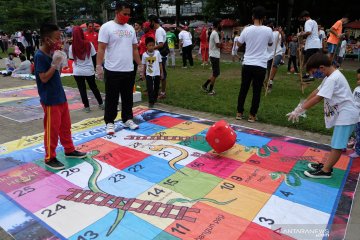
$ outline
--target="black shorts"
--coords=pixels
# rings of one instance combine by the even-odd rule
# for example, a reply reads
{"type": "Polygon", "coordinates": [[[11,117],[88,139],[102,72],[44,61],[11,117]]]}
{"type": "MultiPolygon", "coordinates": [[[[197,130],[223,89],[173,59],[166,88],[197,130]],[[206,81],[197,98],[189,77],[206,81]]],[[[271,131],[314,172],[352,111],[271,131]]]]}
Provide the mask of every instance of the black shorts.
{"type": "Polygon", "coordinates": [[[220,58],[210,57],[210,61],[212,65],[213,77],[218,77],[220,74],[220,58]]]}
{"type": "Polygon", "coordinates": [[[309,49],[305,50],[304,60],[304,64],[306,64],[309,58],[314,54],[320,51],[320,49],[314,48],[313,49],[309,49]]]}

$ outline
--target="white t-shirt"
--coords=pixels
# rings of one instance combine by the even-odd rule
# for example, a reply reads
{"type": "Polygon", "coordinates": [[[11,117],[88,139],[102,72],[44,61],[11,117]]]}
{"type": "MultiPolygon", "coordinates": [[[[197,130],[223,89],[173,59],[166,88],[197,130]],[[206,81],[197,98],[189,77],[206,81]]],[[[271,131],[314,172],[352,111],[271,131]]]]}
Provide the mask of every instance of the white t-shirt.
{"type": "Polygon", "coordinates": [[[324,116],[325,120],[326,128],[330,128],[336,125],[351,125],[357,123],[359,120],[359,109],[356,107],[350,87],[346,79],[342,73],[338,70],[336,70],[328,77],[324,78],[321,84],[318,88],[319,92],[316,94],[324,98],[324,116]]]}
{"type": "Polygon", "coordinates": [[[238,50],[239,48],[237,42],[238,44],[239,36],[236,36],[234,39],[232,51],[232,55],[237,55],[238,50]]]}
{"type": "Polygon", "coordinates": [[[354,90],[353,94],[354,100],[356,106],[360,111],[360,86],[357,86],[354,90]]]}
{"type": "Polygon", "coordinates": [[[192,36],[190,32],[183,30],[179,33],[179,40],[181,40],[183,44],[182,43],[182,47],[186,47],[192,45],[192,36]]]}
{"type": "Polygon", "coordinates": [[[319,37],[321,41],[325,41],[326,39],[326,34],[324,30],[319,30],[319,37]]]}
{"type": "Polygon", "coordinates": [[[268,55],[264,54],[267,50],[268,44],[273,44],[273,36],[272,29],[268,27],[264,26],[260,26],[250,25],[252,26],[245,27],[240,36],[239,41],[242,44],[246,43],[246,48],[244,58],[243,65],[259,66],[265,68],[267,67],[268,55]]]}
{"type": "Polygon", "coordinates": [[[166,41],[166,31],[161,27],[160,27],[156,30],[155,37],[156,45],[159,45],[161,43],[165,43],[166,41]]]}
{"type": "Polygon", "coordinates": [[[107,44],[105,55],[105,68],[110,71],[123,72],[130,72],[134,70],[133,59],[133,45],[137,44],[137,40],[135,31],[133,27],[127,24],[121,25],[116,23],[116,22],[112,20],[102,25],[100,29],[98,41],[107,44]]]}
{"type": "Polygon", "coordinates": [[[215,30],[213,30],[210,36],[209,41],[209,56],[211,57],[220,58],[220,48],[219,48],[215,45],[218,43],[220,43],[220,38],[218,32],[215,30]]]}
{"type": "Polygon", "coordinates": [[[311,34],[307,36],[304,49],[306,50],[309,49],[318,49],[322,48],[322,45],[319,37],[318,26],[317,22],[314,20],[310,19],[305,22],[305,32],[311,32],[311,34]]]}
{"type": "Polygon", "coordinates": [[[338,56],[340,57],[344,57],[346,50],[346,46],[347,44],[346,40],[343,40],[341,44],[338,56]]]}
{"type": "Polygon", "coordinates": [[[142,64],[146,65],[146,75],[149,76],[160,76],[161,72],[160,71],[160,65],[162,61],[162,57],[159,51],[157,50],[156,50],[151,54],[150,54],[147,52],[143,53],[142,58],[142,64]]]}
{"type": "MultiPolygon", "coordinates": [[[[86,56],[84,60],[77,59],[77,60],[73,62],[72,67],[73,65],[73,75],[76,76],[90,76],[95,75],[93,62],[91,57],[95,55],[96,55],[96,51],[92,43],[90,42],[91,47],[90,56],[86,56]]],[[[69,57],[70,59],[74,59],[72,48],[72,44],[69,48],[69,57]]]]}
{"type": "Polygon", "coordinates": [[[275,50],[275,45],[277,42],[276,52],[275,56],[280,55],[284,54],[283,53],[281,45],[281,35],[278,31],[274,31],[272,32],[273,36],[273,44],[270,46],[267,45],[267,48],[266,53],[268,57],[267,60],[269,60],[273,59],[275,50]]]}
{"type": "Polygon", "coordinates": [[[11,60],[8,58],[6,58],[5,61],[6,70],[9,70],[10,68],[15,69],[16,65],[15,67],[15,61],[13,59],[11,60]]]}

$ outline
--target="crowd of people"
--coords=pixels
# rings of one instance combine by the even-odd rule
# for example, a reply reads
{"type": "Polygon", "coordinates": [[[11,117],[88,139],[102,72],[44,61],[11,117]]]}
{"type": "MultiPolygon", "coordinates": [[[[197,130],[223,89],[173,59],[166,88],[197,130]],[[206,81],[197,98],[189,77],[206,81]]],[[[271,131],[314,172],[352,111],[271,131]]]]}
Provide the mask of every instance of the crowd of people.
{"type": "MultiPolygon", "coordinates": [[[[116,129],[115,120],[117,116],[119,97],[121,98],[121,117],[124,127],[134,130],[140,127],[133,121],[133,90],[138,71],[146,84],[150,108],[154,107],[157,101],[167,97],[167,67],[175,67],[175,46],[178,42],[182,54],[183,68],[193,67],[194,63],[192,51],[193,37],[186,26],[182,26],[177,38],[172,29],[164,29],[159,18],[151,14],[146,22],[136,22],[133,26],[128,24],[130,17],[130,4],[121,1],[115,5],[115,18],[102,25],[98,34],[94,29],[94,23],[88,23],[86,33],[79,27],[73,27],[71,41],[67,41],[66,53],[60,50],[63,45],[59,28],[53,24],[43,24],[40,29],[39,41],[41,46],[36,45],[34,35],[29,30],[22,33],[23,40],[17,39],[14,43],[27,54],[20,57],[25,66],[29,66],[30,57],[34,55],[35,74],[40,100],[44,110],[44,137],[46,153],[45,164],[50,168],[63,170],[64,164],[57,160],[55,150],[59,139],[65,150],[65,156],[71,158],[84,158],[86,154],[75,150],[71,137],[71,125],[66,96],[60,80],[60,74],[62,67],[70,58],[73,62],[73,75],[78,87],[85,111],[89,112],[90,108],[86,92],[86,81],[96,98],[100,109],[104,110],[104,119],[106,126],[106,133],[110,135],[115,134],[116,129]],[[105,82],[105,102],[102,98],[95,81],[95,77],[105,82]]],[[[234,61],[242,60],[241,82],[238,100],[236,119],[240,120],[245,118],[246,112],[244,105],[251,84],[253,93],[248,118],[248,122],[255,122],[261,101],[261,93],[266,79],[268,78],[267,91],[273,88],[278,67],[283,63],[285,52],[289,55],[288,73],[302,74],[297,67],[306,68],[304,78],[311,80],[311,75],[316,71],[325,76],[320,86],[310,94],[308,98],[287,115],[290,121],[298,121],[300,116],[319,102],[324,101],[324,115],[327,128],[334,127],[329,160],[324,164],[309,163],[309,170],[303,174],[312,178],[331,178],[333,167],[339,159],[343,149],[347,147],[348,140],[359,121],[359,88],[352,94],[347,80],[337,68],[342,56],[335,58],[336,48],[342,48],[344,36],[342,26],[349,20],[345,15],[331,27],[329,36],[322,32],[316,21],[311,18],[308,11],[301,12],[300,18],[305,22],[303,30],[286,38],[283,30],[266,21],[266,11],[262,6],[253,8],[252,15],[253,24],[247,26],[240,32],[234,32],[233,46],[231,52],[234,61]],[[246,45],[243,59],[238,58],[238,51],[246,45]]],[[[220,75],[220,61],[224,38],[220,19],[214,19],[211,28],[202,27],[200,38],[200,49],[202,62],[204,66],[210,62],[212,71],[209,77],[200,89],[212,97],[216,94],[214,89],[216,80],[220,75]]],[[[358,140],[353,158],[360,156],[360,124],[356,128],[358,140]]],[[[16,71],[13,61],[15,54],[11,53],[7,61],[7,69],[16,71]]],[[[358,69],[358,83],[360,86],[360,73],[358,69]]]]}

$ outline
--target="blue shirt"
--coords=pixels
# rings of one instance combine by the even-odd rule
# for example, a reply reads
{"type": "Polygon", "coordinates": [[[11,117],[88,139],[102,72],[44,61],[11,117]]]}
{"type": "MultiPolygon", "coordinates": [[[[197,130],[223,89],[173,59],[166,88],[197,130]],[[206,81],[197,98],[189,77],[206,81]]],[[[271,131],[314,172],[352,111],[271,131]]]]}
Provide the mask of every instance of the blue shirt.
{"type": "Polygon", "coordinates": [[[35,72],[36,80],[38,91],[40,98],[40,102],[45,105],[56,105],[61,104],[67,101],[64,89],[63,88],[60,77],[60,74],[58,70],[55,71],[54,75],[50,78],[48,82],[46,83],[41,82],[39,75],[40,73],[44,73],[48,71],[51,67],[52,58],[40,50],[38,50],[35,55],[34,59],[35,65],[35,72]]]}

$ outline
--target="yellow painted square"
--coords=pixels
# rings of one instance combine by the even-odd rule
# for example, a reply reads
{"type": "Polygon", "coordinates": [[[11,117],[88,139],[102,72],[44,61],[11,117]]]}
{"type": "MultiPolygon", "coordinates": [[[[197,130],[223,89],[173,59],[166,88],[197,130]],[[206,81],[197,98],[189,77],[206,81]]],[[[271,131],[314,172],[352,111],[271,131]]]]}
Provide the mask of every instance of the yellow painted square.
{"type": "Polygon", "coordinates": [[[235,160],[242,162],[246,162],[256,151],[253,149],[247,150],[246,151],[244,146],[237,144],[235,144],[232,148],[225,152],[219,154],[214,151],[215,150],[210,151],[210,153],[235,160]]]}
{"type": "MultiPolygon", "coordinates": [[[[196,203],[192,202],[186,202],[186,200],[192,200],[180,194],[167,188],[163,187],[159,185],[155,185],[149,189],[145,192],[136,198],[143,200],[147,200],[155,202],[168,203],[168,201],[173,201],[176,199],[181,202],[175,202],[174,205],[179,206],[185,206],[190,208],[196,203]]],[[[131,212],[135,215],[144,220],[161,229],[165,229],[175,221],[174,219],[166,218],[160,218],[157,216],[151,216],[151,215],[134,212],[131,212]]]]}
{"type": "Polygon", "coordinates": [[[271,194],[264,193],[260,191],[253,189],[234,183],[230,181],[223,181],[213,189],[205,198],[207,198],[222,202],[222,204],[217,204],[213,202],[204,202],[207,204],[220,209],[231,214],[241,217],[250,221],[252,221],[271,196],[271,194]]]}
{"type": "Polygon", "coordinates": [[[180,124],[176,125],[171,129],[176,129],[182,131],[182,132],[186,132],[191,134],[191,136],[197,134],[210,127],[209,125],[202,124],[190,121],[187,121],[180,124]]]}

